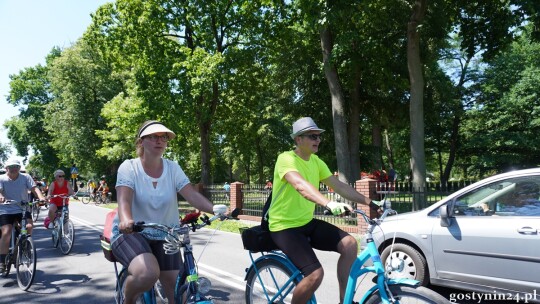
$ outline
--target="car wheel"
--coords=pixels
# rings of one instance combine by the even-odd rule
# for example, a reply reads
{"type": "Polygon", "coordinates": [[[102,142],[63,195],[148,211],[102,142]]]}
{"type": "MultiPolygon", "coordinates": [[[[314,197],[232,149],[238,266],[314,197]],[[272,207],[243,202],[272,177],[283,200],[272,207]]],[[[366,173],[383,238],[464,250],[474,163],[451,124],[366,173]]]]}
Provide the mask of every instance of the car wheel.
{"type": "Polygon", "coordinates": [[[408,245],[398,243],[393,246],[389,246],[384,249],[381,255],[382,260],[386,269],[389,278],[397,279],[398,278],[404,278],[413,279],[419,281],[422,286],[427,286],[429,283],[429,278],[427,264],[423,255],[416,249],[408,245]]]}

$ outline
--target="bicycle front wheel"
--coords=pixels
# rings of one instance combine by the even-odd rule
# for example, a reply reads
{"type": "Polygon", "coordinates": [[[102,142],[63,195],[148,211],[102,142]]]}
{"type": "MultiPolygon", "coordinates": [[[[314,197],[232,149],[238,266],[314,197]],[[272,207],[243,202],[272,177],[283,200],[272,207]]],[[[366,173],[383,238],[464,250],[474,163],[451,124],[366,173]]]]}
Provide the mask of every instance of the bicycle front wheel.
{"type": "MultiPolygon", "coordinates": [[[[395,300],[398,300],[400,304],[405,304],[428,303],[433,304],[450,303],[448,300],[439,294],[427,288],[422,286],[390,285],[389,288],[395,300]]],[[[367,304],[377,304],[384,303],[378,291],[376,291],[364,302],[367,304]]]]}
{"type": "Polygon", "coordinates": [[[56,248],[58,247],[59,243],[59,239],[60,239],[62,235],[62,231],[61,224],[59,221],[55,220],[56,224],[52,230],[51,234],[52,236],[53,247],[56,248]]]}
{"type": "Polygon", "coordinates": [[[291,302],[292,296],[294,289],[301,279],[301,275],[290,282],[288,286],[285,285],[289,279],[293,274],[292,270],[276,260],[269,259],[257,261],[255,265],[258,270],[258,277],[254,267],[250,270],[247,276],[245,294],[245,300],[247,304],[255,304],[259,303],[263,304],[274,303],[278,303],[282,304],[291,302]]]}
{"type": "Polygon", "coordinates": [[[66,255],[70,253],[72,249],[74,243],[75,237],[75,232],[73,223],[71,220],[67,219],[62,226],[62,233],[60,237],[60,248],[63,254],[66,255]]]}
{"type": "Polygon", "coordinates": [[[83,204],[88,204],[90,201],[90,196],[86,195],[85,195],[81,197],[81,200],[83,204]]]}
{"type": "Polygon", "coordinates": [[[36,250],[34,246],[33,239],[29,236],[22,238],[19,243],[19,247],[17,256],[16,261],[16,269],[17,281],[20,288],[25,292],[30,287],[33,282],[35,276],[37,256],[36,258],[36,250]]]}
{"type": "MultiPolygon", "coordinates": [[[[124,295],[125,283],[128,273],[127,269],[124,268],[120,273],[117,279],[116,293],[115,300],[116,300],[116,304],[123,304],[124,302],[124,298],[123,300],[124,295]]],[[[156,304],[155,297],[155,295],[152,288],[149,294],[148,292],[144,294],[137,298],[135,303],[138,304],[156,304]]]]}

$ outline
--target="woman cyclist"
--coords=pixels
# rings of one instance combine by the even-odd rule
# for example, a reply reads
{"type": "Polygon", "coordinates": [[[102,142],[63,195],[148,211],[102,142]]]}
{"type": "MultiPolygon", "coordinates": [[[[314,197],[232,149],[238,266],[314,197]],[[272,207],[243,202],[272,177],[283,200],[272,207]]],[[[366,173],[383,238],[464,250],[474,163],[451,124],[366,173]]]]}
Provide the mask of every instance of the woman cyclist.
{"type": "Polygon", "coordinates": [[[163,247],[165,233],[146,229],[140,233],[132,233],[133,224],[139,221],[152,222],[171,226],[179,224],[179,216],[177,194],[180,193],[191,205],[200,210],[211,213],[213,208],[212,203],[192,187],[188,178],[177,163],[162,157],[167,147],[168,141],[174,138],[175,134],[161,123],[157,121],[147,121],[141,125],[137,134],[136,144],[137,158],[124,161],[118,169],[116,188],[118,201],[118,213],[114,221],[111,240],[113,253],[115,257],[128,271],[125,288],[124,303],[135,303],[135,299],[145,291],[150,289],[159,278],[169,303],[174,303],[174,288],[177,276],[182,267],[180,253],[169,255],[165,254],[163,247]]]}

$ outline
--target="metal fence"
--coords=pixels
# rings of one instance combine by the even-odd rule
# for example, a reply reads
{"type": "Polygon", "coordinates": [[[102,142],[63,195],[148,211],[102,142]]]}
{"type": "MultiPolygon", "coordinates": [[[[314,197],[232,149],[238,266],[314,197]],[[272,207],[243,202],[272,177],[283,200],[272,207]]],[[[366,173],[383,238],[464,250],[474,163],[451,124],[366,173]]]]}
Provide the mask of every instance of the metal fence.
{"type": "MultiPolygon", "coordinates": [[[[376,188],[379,200],[386,196],[390,198],[392,202],[392,208],[401,213],[413,210],[413,200],[420,199],[424,202],[419,204],[421,209],[431,205],[452,193],[474,182],[471,181],[465,181],[463,182],[450,182],[446,184],[436,183],[427,183],[425,189],[414,190],[412,183],[406,182],[382,183],[377,184],[376,188]]],[[[264,205],[271,191],[264,189],[265,184],[257,184],[249,185],[245,184],[242,189],[243,205],[242,214],[261,218],[264,205]]],[[[204,194],[215,204],[221,204],[230,205],[230,200],[229,193],[224,190],[222,185],[211,185],[204,187],[204,194]]],[[[345,225],[357,225],[356,216],[346,218],[324,215],[324,208],[320,206],[316,206],[315,213],[315,217],[329,222],[334,224],[345,225]]],[[[348,203],[356,209],[356,203],[347,200],[326,187],[320,187],[320,192],[331,200],[348,203]]]]}

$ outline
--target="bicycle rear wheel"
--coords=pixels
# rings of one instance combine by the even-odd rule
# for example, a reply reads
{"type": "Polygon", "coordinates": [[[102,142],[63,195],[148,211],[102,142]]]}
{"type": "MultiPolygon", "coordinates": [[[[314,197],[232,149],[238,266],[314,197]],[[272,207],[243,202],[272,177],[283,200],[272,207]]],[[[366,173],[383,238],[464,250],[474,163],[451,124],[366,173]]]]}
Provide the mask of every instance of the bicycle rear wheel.
{"type": "Polygon", "coordinates": [[[63,254],[66,255],[70,253],[72,249],[74,243],[75,237],[75,232],[73,222],[69,219],[67,219],[62,226],[63,229],[60,238],[60,248],[63,254]]]}
{"type": "Polygon", "coordinates": [[[275,260],[269,259],[265,260],[261,260],[256,262],[255,266],[258,270],[259,277],[253,267],[247,275],[245,294],[245,300],[246,304],[254,304],[261,303],[268,304],[270,300],[276,297],[272,303],[290,303],[294,289],[301,279],[301,276],[299,276],[289,283],[289,286],[285,286],[286,283],[293,274],[293,270],[287,267],[283,264],[275,260]]]}
{"type": "Polygon", "coordinates": [[[12,256],[11,252],[7,254],[5,260],[3,261],[5,265],[5,268],[3,272],[0,272],[0,276],[2,277],[6,277],[9,275],[11,267],[12,259],[11,255],[12,256]]]}
{"type": "MultiPolygon", "coordinates": [[[[425,287],[421,286],[395,285],[390,285],[389,288],[394,298],[399,301],[400,304],[415,304],[417,303],[432,304],[451,303],[447,299],[435,292],[425,287]]],[[[365,302],[367,304],[375,304],[384,303],[378,291],[376,291],[369,296],[365,302]]]]}
{"type": "MultiPolygon", "coordinates": [[[[125,286],[125,282],[128,275],[128,271],[125,267],[120,273],[117,279],[116,292],[115,301],[116,299],[116,304],[123,304],[124,292],[125,286]]],[[[144,294],[137,298],[135,303],[138,304],[156,304],[155,295],[153,289],[148,293],[144,294]]]]}
{"type": "Polygon", "coordinates": [[[25,292],[32,284],[35,276],[37,256],[36,255],[36,250],[34,246],[33,240],[29,235],[20,240],[18,252],[16,260],[16,267],[17,281],[20,288],[25,292]]]}
{"type": "Polygon", "coordinates": [[[39,204],[39,203],[36,202],[36,203],[32,205],[32,218],[35,223],[38,220],[40,209],[41,208],[39,204]]]}

